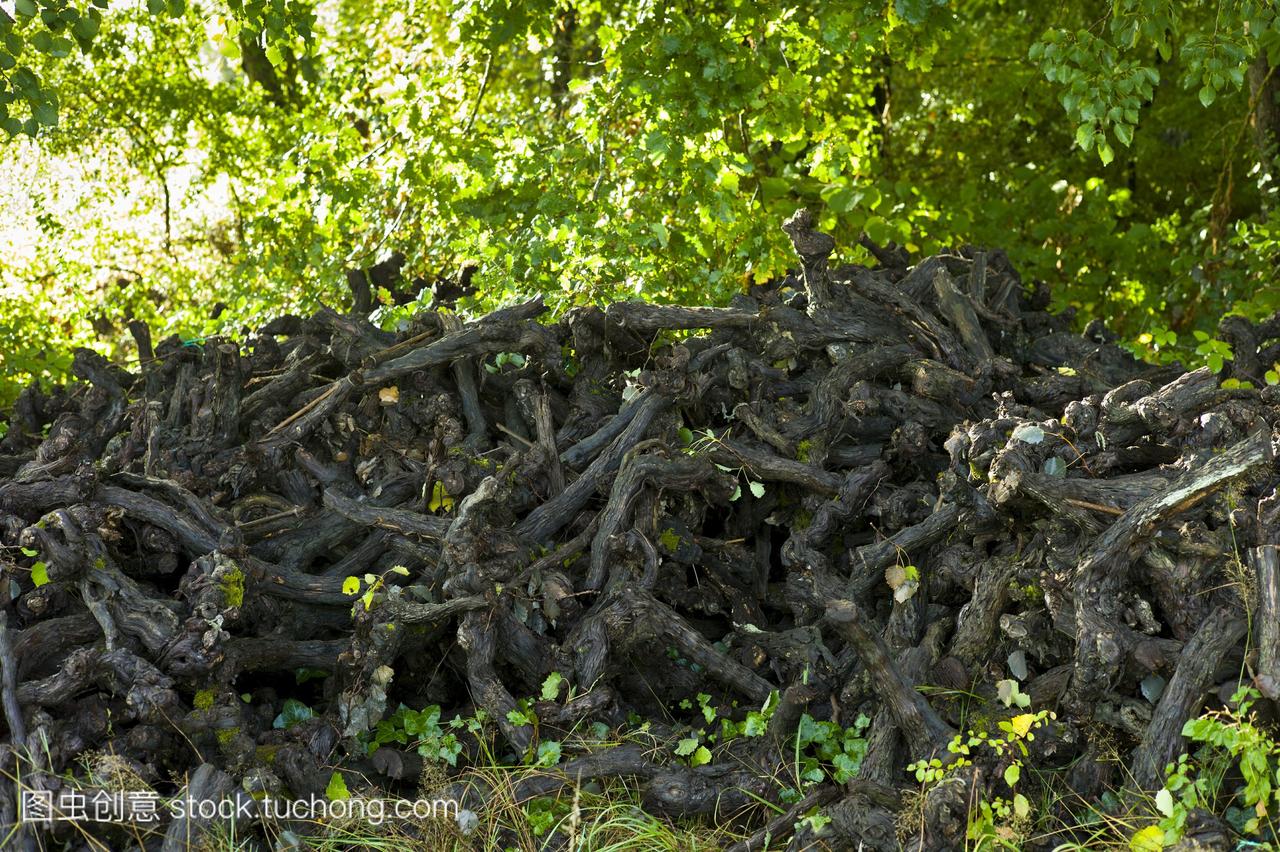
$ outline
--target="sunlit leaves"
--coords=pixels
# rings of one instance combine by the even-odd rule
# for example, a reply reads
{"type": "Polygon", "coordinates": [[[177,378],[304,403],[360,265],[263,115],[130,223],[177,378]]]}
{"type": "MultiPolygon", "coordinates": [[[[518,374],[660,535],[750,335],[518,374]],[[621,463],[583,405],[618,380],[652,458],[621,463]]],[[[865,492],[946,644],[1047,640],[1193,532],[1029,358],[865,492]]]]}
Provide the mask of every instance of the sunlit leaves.
{"type": "MultiPolygon", "coordinates": [[[[28,268],[3,260],[10,280],[50,281],[78,295],[58,340],[86,342],[96,321],[109,344],[127,340],[119,320],[130,314],[191,334],[255,324],[272,313],[343,300],[342,271],[404,250],[409,275],[429,282],[455,275],[462,261],[479,263],[477,295],[460,303],[463,311],[537,289],[556,309],[623,297],[719,303],[796,264],[778,223],[802,204],[812,208],[840,246],[835,262],[873,262],[857,240],[902,244],[915,254],[966,243],[1006,248],[1025,281],[1048,281],[1054,307],[1114,316],[1129,341],[1179,305],[1178,329],[1217,321],[1235,291],[1280,301],[1257,284],[1280,247],[1280,221],[1211,231],[1208,200],[1188,196],[1187,187],[1211,187],[1224,168],[1221,136],[1202,132],[1203,121],[1245,121],[1239,52],[1280,45],[1266,11],[1247,3],[1226,11],[1221,45],[1193,41],[1212,21],[1191,4],[1118,3],[1101,25],[1086,7],[974,3],[953,9],[934,0],[842,5],[724,0],[692,10],[637,2],[614,4],[472,0],[405,6],[401,0],[337,0],[320,23],[296,0],[254,0],[195,9],[165,0],[111,8],[63,3],[48,23],[46,0],[22,0],[13,26],[0,25],[1,125],[10,133],[37,132],[42,150],[102,162],[85,207],[127,211],[60,236],[42,225],[39,259],[28,268]],[[1241,39],[1236,17],[1265,23],[1257,43],[1241,39]],[[1201,264],[1225,245],[1243,266],[1201,264]],[[172,194],[172,240],[162,232],[164,192],[172,194]],[[222,321],[209,319],[207,304],[226,302],[222,321]],[[1215,94],[1208,114],[1199,99],[1204,85],[1215,94]]],[[[1231,154],[1233,217],[1257,211],[1261,175],[1246,180],[1248,133],[1231,154]]],[[[14,333],[30,366],[54,362],[40,323],[13,321],[14,333]]],[[[382,305],[376,318],[392,328],[432,298],[429,291],[405,306],[382,305]]],[[[1149,358],[1174,357],[1171,346],[1141,348],[1149,358]]]]}
{"type": "Polygon", "coordinates": [[[1177,46],[1182,86],[1196,89],[1198,101],[1205,108],[1212,107],[1222,92],[1243,87],[1246,67],[1260,49],[1261,42],[1271,38],[1277,13],[1272,3],[1253,3],[1201,6],[1179,3],[1154,3],[1143,0],[1121,0],[1114,5],[1105,34],[1085,29],[1072,32],[1064,28],[1051,29],[1029,49],[1028,57],[1039,64],[1046,79],[1062,87],[1061,103],[1070,118],[1078,124],[1077,145],[1088,151],[1097,138],[1097,153],[1105,166],[1115,155],[1106,138],[1112,134],[1124,147],[1131,145],[1140,109],[1153,99],[1153,86],[1160,81],[1155,61],[1169,63],[1177,46]]]}
{"type": "MultiPolygon", "coordinates": [[[[0,127],[10,136],[22,133],[34,137],[41,126],[52,127],[58,123],[58,101],[56,88],[46,80],[56,66],[49,66],[38,74],[29,66],[18,66],[25,47],[56,61],[71,57],[77,46],[86,54],[91,51],[100,34],[104,20],[101,9],[107,9],[109,0],[92,0],[84,9],[72,4],[71,0],[14,0],[15,19],[0,12],[0,72],[17,68],[30,76],[25,80],[0,78],[0,106],[7,107],[0,119],[0,127]],[[13,114],[12,101],[21,99],[31,114],[25,122],[13,114]]],[[[309,40],[314,17],[310,3],[299,0],[262,0],[229,0],[228,6],[237,25],[245,24],[254,32],[263,33],[269,60],[278,65],[283,60],[279,43],[294,38],[309,40]]],[[[188,10],[187,0],[146,0],[145,7],[149,15],[181,19],[188,10]]],[[[222,54],[230,58],[239,58],[239,51],[220,38],[217,42],[222,54]]],[[[128,9],[115,14],[128,16],[128,9]]]]}

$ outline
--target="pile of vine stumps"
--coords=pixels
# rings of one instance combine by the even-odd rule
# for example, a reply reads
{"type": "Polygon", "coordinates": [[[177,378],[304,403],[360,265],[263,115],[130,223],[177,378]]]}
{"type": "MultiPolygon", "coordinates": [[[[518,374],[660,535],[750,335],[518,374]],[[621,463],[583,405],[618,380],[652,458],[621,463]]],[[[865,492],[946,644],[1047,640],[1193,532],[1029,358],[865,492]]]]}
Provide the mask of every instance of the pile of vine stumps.
{"type": "MultiPolygon", "coordinates": [[[[5,740],[0,822],[14,825],[20,791],[126,783],[167,796],[323,798],[338,775],[351,796],[416,796],[424,771],[482,819],[492,789],[458,780],[487,754],[519,764],[558,742],[559,761],[515,782],[518,799],[570,794],[577,785],[627,778],[651,815],[736,823],[742,848],[961,849],[973,802],[1006,798],[1009,756],[975,748],[969,765],[922,791],[908,764],[935,757],[947,765],[954,734],[1047,709],[1024,761],[1060,778],[1084,800],[1160,786],[1186,719],[1229,701],[1242,673],[1270,700],[1280,692],[1275,437],[1280,395],[1261,375],[1280,355],[1280,322],[1223,321],[1236,356],[1222,375],[1141,364],[1094,324],[1082,336],[995,251],[964,249],[918,261],[863,239],[877,266],[828,266],[834,243],[803,210],[783,225],[800,257],[796,273],[714,309],[624,302],[549,315],[539,298],[467,321],[440,302],[391,333],[369,322],[369,276],[354,273],[355,309],[281,318],[239,340],[159,341],[136,323],[137,365],[128,369],[78,349],[69,386],[21,394],[0,447],[0,561],[6,578],[0,644],[5,740]],[[833,766],[798,784],[795,733],[803,715],[850,729],[865,715],[866,754],[839,784],[833,766]],[[447,761],[371,732],[401,705],[486,721],[478,734],[461,727],[447,761]],[[702,704],[736,721],[765,707],[763,729],[712,741],[702,704]],[[697,735],[711,762],[676,755],[675,742],[697,735]],[[638,718],[648,722],[648,740],[614,736],[638,718]]],[[[164,818],[152,829],[92,822],[21,823],[9,842],[176,849],[218,821],[164,818]]],[[[541,836],[545,848],[566,848],[568,828],[541,836]]]]}

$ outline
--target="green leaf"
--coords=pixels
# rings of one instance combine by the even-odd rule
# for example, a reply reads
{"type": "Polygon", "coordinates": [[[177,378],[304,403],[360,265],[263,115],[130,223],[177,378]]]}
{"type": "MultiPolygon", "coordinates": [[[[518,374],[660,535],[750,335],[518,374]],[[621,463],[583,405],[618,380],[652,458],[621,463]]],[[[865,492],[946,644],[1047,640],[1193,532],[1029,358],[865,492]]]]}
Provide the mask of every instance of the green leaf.
{"type": "Polygon", "coordinates": [[[1158,852],[1165,848],[1164,837],[1164,831],[1157,825],[1148,825],[1134,834],[1130,839],[1129,846],[1131,852],[1158,852]]]}
{"type": "Polygon", "coordinates": [[[690,766],[695,767],[701,766],[710,763],[712,759],[712,753],[704,746],[699,746],[690,758],[690,766]]]}
{"type": "Polygon", "coordinates": [[[871,240],[879,245],[885,245],[892,239],[894,232],[887,220],[880,216],[876,215],[868,218],[864,226],[864,231],[871,240]]]}
{"type": "Polygon", "coordinates": [[[749,488],[754,497],[758,499],[763,497],[765,495],[766,491],[764,484],[760,482],[751,481],[753,482],[749,482],[749,488]]]}
{"type": "Polygon", "coordinates": [[[1020,765],[1017,763],[1011,763],[1005,770],[1003,774],[1005,783],[1010,787],[1014,787],[1017,783],[1020,777],[1020,765]]]}
{"type": "Polygon", "coordinates": [[[861,761],[848,754],[842,752],[832,757],[832,765],[836,770],[834,781],[835,779],[837,783],[845,783],[857,774],[861,765],[861,761]]]}
{"type": "Polygon", "coordinates": [[[350,793],[341,772],[334,770],[327,785],[325,793],[328,800],[346,800],[350,798],[350,793]]]}
{"type": "Polygon", "coordinates": [[[691,754],[699,747],[699,740],[695,737],[681,739],[678,743],[674,751],[677,756],[686,756],[691,754]]]}
{"type": "Polygon", "coordinates": [[[428,503],[427,509],[433,513],[441,511],[447,512],[452,510],[455,504],[454,498],[449,494],[442,481],[436,481],[433,487],[431,500],[428,503]]]}
{"type": "Polygon", "coordinates": [[[649,227],[652,232],[657,238],[661,247],[665,249],[668,245],[669,237],[668,229],[664,223],[660,221],[649,222],[649,227]]]}
{"type": "Polygon", "coordinates": [[[1025,443],[1034,445],[1043,442],[1045,434],[1042,428],[1034,424],[1022,424],[1013,430],[1012,434],[1012,438],[1025,443]]]}
{"type": "Polygon", "coordinates": [[[345,578],[342,587],[342,593],[345,595],[354,595],[358,593],[360,588],[361,582],[359,578],[354,576],[349,576],[345,578]]]}
{"type": "Polygon", "coordinates": [[[242,55],[241,49],[236,38],[223,34],[218,34],[214,37],[214,41],[220,53],[226,58],[233,61],[239,60],[242,55]]]}
{"type": "Polygon", "coordinates": [[[1090,150],[1093,144],[1095,133],[1094,126],[1090,123],[1086,123],[1078,126],[1076,134],[1076,143],[1082,150],[1086,151],[1090,150]]]}
{"type": "Polygon", "coordinates": [[[94,38],[97,34],[100,28],[100,20],[95,11],[94,13],[82,16],[78,19],[73,27],[73,31],[78,37],[88,40],[94,38]]]}
{"type": "Polygon", "coordinates": [[[166,4],[165,0],[147,0],[147,8],[150,14],[154,15],[158,15],[164,12],[166,8],[166,4]]]}
{"type": "Polygon", "coordinates": [[[1018,681],[1010,679],[1003,679],[997,682],[997,698],[1007,707],[1012,706],[1020,692],[1018,681]]]}
{"type": "Polygon", "coordinates": [[[33,564],[31,571],[31,578],[36,588],[45,585],[50,582],[47,571],[47,565],[44,561],[40,561],[33,564]]]}
{"type": "Polygon", "coordinates": [[[1114,131],[1118,140],[1127,147],[1132,143],[1133,137],[1133,126],[1123,123],[1118,123],[1114,125],[1114,131]]]}
{"type": "Polygon", "coordinates": [[[563,677],[559,672],[553,671],[546,678],[542,683],[540,696],[543,701],[553,701],[557,699],[561,685],[563,681],[563,677]]]}
{"type": "Polygon", "coordinates": [[[1105,166],[1109,165],[1114,159],[1114,151],[1108,143],[1104,141],[1098,144],[1098,151],[1101,162],[1105,166]]]}
{"type": "Polygon", "coordinates": [[[18,15],[24,17],[34,17],[38,12],[38,8],[34,0],[15,0],[15,10],[18,15]]]}
{"type": "Polygon", "coordinates": [[[1207,108],[1215,101],[1217,93],[1215,89],[1211,86],[1206,84],[1199,91],[1198,96],[1202,105],[1207,108]]]}
{"type": "Polygon", "coordinates": [[[850,187],[843,185],[836,185],[824,189],[821,196],[828,208],[837,213],[847,213],[853,210],[857,205],[859,198],[858,194],[850,187]]]}
{"type": "Polygon", "coordinates": [[[559,742],[553,741],[547,741],[539,744],[537,750],[536,765],[545,767],[557,765],[561,758],[561,746],[559,742]]]}
{"type": "Polygon", "coordinates": [[[287,730],[297,724],[313,718],[314,714],[311,708],[297,699],[290,698],[285,700],[282,709],[273,722],[273,728],[287,730]]]}

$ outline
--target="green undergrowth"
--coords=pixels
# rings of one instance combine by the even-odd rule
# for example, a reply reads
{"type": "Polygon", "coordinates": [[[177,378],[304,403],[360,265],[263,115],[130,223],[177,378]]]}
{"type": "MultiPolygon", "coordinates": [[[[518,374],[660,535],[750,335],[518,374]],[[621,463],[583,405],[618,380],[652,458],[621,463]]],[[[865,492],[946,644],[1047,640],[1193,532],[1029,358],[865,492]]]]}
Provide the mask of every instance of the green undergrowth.
{"type": "MultiPolygon", "coordinates": [[[[645,811],[642,785],[625,779],[578,779],[547,795],[521,797],[520,788],[530,777],[557,772],[568,760],[625,745],[640,746],[649,761],[671,765],[732,767],[740,740],[765,736],[773,722],[776,694],[758,708],[742,708],[703,692],[674,703],[661,721],[633,718],[618,728],[586,720],[565,731],[537,725],[538,704],[578,697],[572,685],[555,673],[543,683],[540,695],[523,700],[509,715],[512,722],[533,724],[536,734],[528,751],[520,756],[506,750],[496,724],[481,711],[449,717],[436,705],[415,709],[401,704],[360,740],[369,756],[384,748],[416,752],[424,759],[422,776],[396,790],[379,789],[335,760],[326,794],[329,799],[402,797],[459,803],[435,816],[373,823],[352,817],[299,826],[220,824],[206,840],[216,849],[258,849],[264,839],[277,848],[409,850],[422,848],[468,850],[711,850],[739,841],[820,784],[854,782],[866,752],[869,721],[865,714],[844,725],[806,715],[786,738],[790,757],[766,779],[771,797],[719,824],[664,818],[645,811]]],[[[1214,814],[1239,849],[1279,849],[1276,816],[1280,811],[1280,742],[1255,690],[1242,686],[1225,707],[1207,711],[1184,724],[1189,749],[1168,765],[1160,790],[1137,791],[1125,771],[1128,745],[1100,726],[1086,731],[1094,747],[1087,751],[1111,769],[1111,781],[1099,801],[1084,799],[1071,788],[1074,764],[1047,766],[1036,757],[1034,742],[1058,723],[1051,710],[1033,710],[1015,680],[979,693],[927,690],[935,702],[961,701],[965,726],[941,755],[904,766],[898,837],[909,844],[921,829],[923,800],[935,787],[975,777],[998,779],[968,801],[965,848],[977,850],[1055,849],[1060,850],[1124,849],[1149,852],[1176,847],[1191,826],[1214,814]]],[[[87,754],[62,780],[71,788],[152,791],[125,761],[108,752],[87,754]]],[[[288,700],[274,726],[284,730],[311,722],[319,713],[297,699],[288,700]]],[[[829,837],[827,814],[817,808],[801,815],[796,825],[829,837]]],[[[94,830],[81,837],[89,849],[113,848],[94,830]]],[[[272,749],[258,748],[258,759],[268,767],[274,758],[272,749]]],[[[148,839],[146,830],[134,829],[139,842],[148,839]]],[[[210,705],[209,695],[200,693],[196,703],[210,705]]]]}

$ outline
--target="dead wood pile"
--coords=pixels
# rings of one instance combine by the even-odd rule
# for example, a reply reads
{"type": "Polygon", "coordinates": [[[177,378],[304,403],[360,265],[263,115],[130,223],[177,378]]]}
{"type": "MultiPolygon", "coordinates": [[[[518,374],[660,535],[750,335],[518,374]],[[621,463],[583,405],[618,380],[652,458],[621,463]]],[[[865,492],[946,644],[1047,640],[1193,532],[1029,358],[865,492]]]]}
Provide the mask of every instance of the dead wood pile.
{"type": "MultiPolygon", "coordinates": [[[[745,846],[779,845],[808,808],[820,803],[832,819],[823,837],[837,848],[892,848],[910,761],[941,754],[977,699],[995,719],[1029,711],[996,701],[997,682],[1016,676],[1035,709],[1056,709],[1029,758],[1045,768],[1068,767],[1082,797],[1127,784],[1152,787],[1181,746],[1180,728],[1244,668],[1270,698],[1280,689],[1274,448],[1280,396],[1260,375],[1277,357],[1280,323],[1223,322],[1237,356],[1222,376],[1136,363],[1095,325],[1082,337],[1023,284],[1003,253],[967,249],[918,261],[866,242],[879,266],[828,268],[834,244],[801,213],[784,224],[803,265],[795,275],[715,308],[624,303],[572,309],[550,322],[539,298],[467,322],[448,310],[423,311],[396,334],[368,322],[367,278],[355,275],[356,309],[280,319],[242,340],[160,341],[134,325],[141,366],[130,372],[85,349],[75,353],[76,384],[20,396],[0,448],[0,560],[7,582],[0,639],[7,774],[56,789],[86,750],[110,751],[155,790],[189,776],[206,790],[323,796],[336,767],[352,788],[411,789],[425,760],[408,744],[369,749],[369,731],[398,706],[441,705],[445,719],[485,711],[502,750],[523,759],[542,741],[561,742],[561,766],[520,782],[530,798],[594,779],[637,778],[651,813],[725,819],[760,800],[778,801],[801,714],[846,725],[869,715],[868,751],[848,784],[821,781],[745,846]],[[767,733],[715,745],[713,762],[693,768],[665,748],[593,747],[585,722],[620,727],[635,713],[670,744],[701,716],[679,704],[701,692],[731,715],[771,704],[767,733]],[[291,698],[315,711],[291,726],[273,724],[291,698]],[[1103,756],[1098,729],[1126,755],[1130,778],[1103,756]],[[569,689],[521,709],[555,671],[569,689]],[[1228,374],[1262,389],[1223,389],[1228,374]]],[[[922,850],[964,846],[965,811],[973,798],[1001,794],[1003,766],[991,759],[930,792],[908,845],[922,850]]],[[[474,737],[462,733],[458,767],[478,758],[474,737]]],[[[14,785],[5,785],[0,822],[14,822],[14,785]]],[[[190,824],[161,825],[173,845],[190,824]]],[[[470,788],[465,800],[483,810],[485,790],[470,788]]]]}

